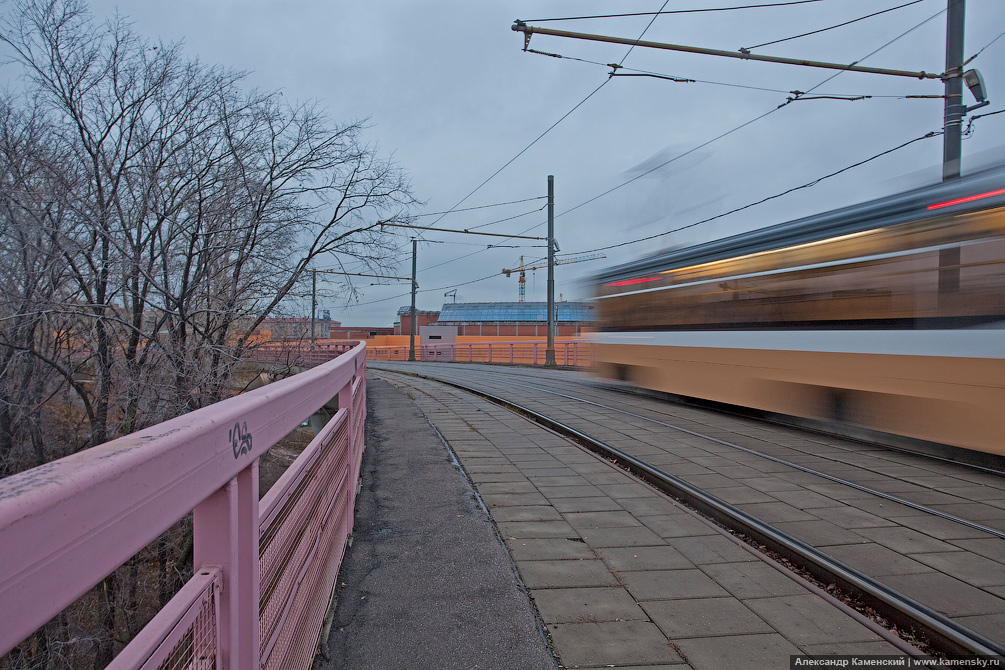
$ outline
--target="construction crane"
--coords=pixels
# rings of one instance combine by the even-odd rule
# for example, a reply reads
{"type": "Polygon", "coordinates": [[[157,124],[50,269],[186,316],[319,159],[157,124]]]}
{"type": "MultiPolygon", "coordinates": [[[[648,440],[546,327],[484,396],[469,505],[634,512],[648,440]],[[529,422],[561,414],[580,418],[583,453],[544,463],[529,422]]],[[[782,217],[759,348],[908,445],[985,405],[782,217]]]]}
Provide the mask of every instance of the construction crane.
{"type": "MultiPolygon", "coordinates": [[[[547,259],[541,259],[537,261],[533,261],[530,265],[525,265],[523,256],[520,256],[519,266],[515,268],[503,268],[502,273],[509,277],[515,272],[519,272],[518,286],[519,302],[525,302],[526,284],[526,279],[525,275],[526,271],[533,271],[547,267],[547,259]]],[[[559,265],[606,258],[606,255],[601,253],[592,253],[565,257],[560,259],[556,258],[554,264],[559,265]]]]}

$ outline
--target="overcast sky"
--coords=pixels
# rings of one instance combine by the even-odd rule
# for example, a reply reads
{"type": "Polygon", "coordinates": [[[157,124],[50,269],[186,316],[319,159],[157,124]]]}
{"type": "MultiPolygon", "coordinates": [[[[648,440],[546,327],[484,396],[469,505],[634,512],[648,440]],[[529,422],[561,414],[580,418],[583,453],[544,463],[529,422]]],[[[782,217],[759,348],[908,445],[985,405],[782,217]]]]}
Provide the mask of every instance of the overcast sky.
{"type": "MultiPolygon", "coordinates": [[[[92,0],[93,11],[100,19],[117,11],[131,18],[140,34],[167,42],[183,40],[188,55],[250,73],[247,85],[279,91],[293,101],[317,100],[336,120],[370,119],[368,138],[410,174],[421,214],[544,197],[549,173],[555,176],[556,234],[563,256],[646,237],[700,221],[811,181],[941,128],[943,100],[902,98],[943,93],[940,81],[831,71],[630,47],[536,35],[529,48],[600,63],[697,80],[685,84],[649,77],[609,77],[610,67],[522,52],[523,35],[510,30],[514,19],[564,30],[734,50],[840,24],[911,0],[824,0],[777,8],[536,23],[532,19],[660,10],[664,0],[492,2],[468,0],[372,0],[368,2],[231,0],[92,0]],[[804,100],[776,109],[794,90],[871,97],[865,101],[804,100]],[[479,186],[526,148],[525,152],[483,186],[479,186]],[[529,148],[532,142],[568,113],[565,119],[529,148]]],[[[942,140],[927,139],[785,197],[657,239],[605,251],[608,258],[556,267],[557,291],[567,300],[588,296],[583,279],[598,270],[669,247],[684,246],[882,196],[940,179],[942,140]]],[[[926,0],[820,34],[753,49],[755,53],[937,73],[944,71],[946,0],[926,0]]],[[[419,309],[439,309],[453,286],[459,302],[515,301],[519,292],[516,276],[505,278],[499,270],[544,256],[538,242],[426,232],[418,250],[419,309]]],[[[967,0],[965,57],[985,49],[969,66],[982,71],[993,103],[974,115],[1005,108],[1005,37],[987,46],[1005,31],[1005,0],[967,0]]],[[[544,199],[418,219],[424,225],[464,229],[516,216],[481,230],[538,236],[546,235],[544,199]]],[[[347,325],[387,326],[394,321],[397,308],[409,303],[407,282],[374,287],[364,281],[358,305],[328,300],[319,307],[347,325]]],[[[1005,157],[1005,113],[977,120],[964,144],[964,172],[1005,157]]],[[[667,0],[665,11],[756,4],[746,0],[667,0]]],[[[527,274],[527,301],[545,300],[546,270],[527,274]]],[[[399,275],[411,273],[411,244],[403,237],[399,275]]]]}

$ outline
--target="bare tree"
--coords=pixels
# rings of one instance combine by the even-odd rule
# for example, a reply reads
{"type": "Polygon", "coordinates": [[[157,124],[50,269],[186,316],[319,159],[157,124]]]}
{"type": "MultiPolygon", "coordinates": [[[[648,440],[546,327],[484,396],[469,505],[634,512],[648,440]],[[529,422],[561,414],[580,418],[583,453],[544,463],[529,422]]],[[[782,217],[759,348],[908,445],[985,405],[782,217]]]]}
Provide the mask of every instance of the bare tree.
{"type": "MultiPolygon", "coordinates": [[[[74,359],[81,359],[70,334],[77,324],[74,316],[59,309],[66,278],[53,237],[66,216],[53,191],[52,170],[65,162],[39,118],[30,110],[18,110],[6,99],[0,100],[0,283],[0,427],[0,477],[72,452],[76,442],[70,425],[53,414],[54,403],[47,402],[68,385],[80,385],[76,378],[74,359]],[[43,434],[43,429],[62,443],[54,453],[43,434]]],[[[87,410],[86,396],[81,406],[87,410]]]]}
{"type": "MultiPolygon", "coordinates": [[[[394,242],[379,224],[407,222],[414,199],[405,173],[364,140],[364,122],[335,123],[314,105],[288,105],[280,94],[241,90],[242,75],[185,58],[179,45],[147,42],[119,17],[102,24],[91,19],[81,0],[14,0],[0,24],[0,36],[24,71],[20,90],[0,102],[0,372],[0,476],[135,431],[231,394],[234,368],[248,350],[257,326],[302,286],[308,267],[322,255],[337,261],[358,260],[376,270],[386,268],[394,242]]],[[[94,598],[104,631],[94,635],[94,667],[103,667],[111,658],[121,634],[132,634],[141,624],[138,584],[144,557],[138,557],[104,581],[94,598]]],[[[178,563],[177,538],[158,543],[159,597],[163,601],[167,573],[178,563]]]]}

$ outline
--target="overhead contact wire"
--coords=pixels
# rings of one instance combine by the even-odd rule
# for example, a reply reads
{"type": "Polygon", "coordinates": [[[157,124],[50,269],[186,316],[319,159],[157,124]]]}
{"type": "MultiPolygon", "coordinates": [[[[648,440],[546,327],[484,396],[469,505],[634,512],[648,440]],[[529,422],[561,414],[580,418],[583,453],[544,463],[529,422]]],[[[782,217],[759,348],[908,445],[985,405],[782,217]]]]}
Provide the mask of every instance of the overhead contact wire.
{"type": "Polygon", "coordinates": [[[876,159],[904,148],[914,143],[940,135],[942,131],[933,131],[863,160],[803,184],[734,209],[699,221],[664,232],[633,240],[575,253],[591,253],[625,246],[655,239],[700,225],[735,213],[783,196],[798,190],[812,187],[824,180],[835,176],[876,159]]]}
{"type": "Polygon", "coordinates": [[[702,13],[764,8],[771,8],[814,3],[822,0],[792,0],[788,2],[749,5],[729,7],[663,11],[663,9],[657,12],[644,12],[617,14],[582,16],[521,20],[527,23],[533,23],[564,21],[592,19],[617,18],[643,16],[653,16],[677,14],[702,13]]]}
{"type": "MultiPolygon", "coordinates": [[[[491,175],[454,206],[451,211],[474,194],[523,154],[600,90],[609,83],[610,78],[608,78],[547,129],[536,138],[522,150],[491,175]]],[[[655,15],[637,39],[641,39],[652,25],[656,18],[655,15]]],[[[621,60],[619,65],[625,61],[631,53],[635,46],[632,46],[621,60]]],[[[444,265],[465,257],[461,257],[439,264],[444,265]]],[[[660,10],[664,9],[670,0],[665,0],[660,10]]],[[[432,223],[430,227],[434,226],[443,216],[432,223]]],[[[482,251],[467,254],[471,256],[482,251]]],[[[539,223],[528,230],[538,227],[539,223]]]]}
{"type": "Polygon", "coordinates": [[[446,212],[430,224],[430,227],[435,226],[443,217],[452,212],[461,204],[487,184],[538,142],[606,85],[609,80],[605,80],[601,84],[555,122],[523,149],[510,159],[464,197],[452,208],[446,212]]]}
{"type": "Polygon", "coordinates": [[[454,213],[471,211],[495,207],[546,199],[548,196],[539,196],[535,197],[512,201],[459,209],[453,209],[441,212],[435,212],[416,214],[416,217],[443,215],[454,213]]]}
{"type": "Polygon", "coordinates": [[[964,62],[962,65],[965,66],[977,58],[981,53],[1000,39],[1005,36],[1005,32],[1000,34],[976,53],[964,62]]]}
{"type": "MultiPolygon", "coordinates": [[[[650,169],[608,190],[556,215],[556,218],[561,217],[616,191],[680,159],[770,115],[776,112],[787,104],[788,102],[752,119],[650,169]]],[[[943,9],[906,31],[899,35],[855,62],[857,63],[867,59],[943,14],[947,10],[943,9]]],[[[839,76],[843,72],[836,72],[808,90],[804,94],[814,91],[839,76]]],[[[648,237],[604,248],[613,248],[653,238],[648,237]]],[[[677,231],[669,231],[665,234],[677,231]]]]}
{"type": "Polygon", "coordinates": [[[876,12],[831,26],[789,37],[771,41],[741,49],[740,52],[747,52],[762,47],[821,33],[855,23],[870,18],[886,13],[901,9],[925,1],[923,0],[914,0],[898,6],[876,12]]]}

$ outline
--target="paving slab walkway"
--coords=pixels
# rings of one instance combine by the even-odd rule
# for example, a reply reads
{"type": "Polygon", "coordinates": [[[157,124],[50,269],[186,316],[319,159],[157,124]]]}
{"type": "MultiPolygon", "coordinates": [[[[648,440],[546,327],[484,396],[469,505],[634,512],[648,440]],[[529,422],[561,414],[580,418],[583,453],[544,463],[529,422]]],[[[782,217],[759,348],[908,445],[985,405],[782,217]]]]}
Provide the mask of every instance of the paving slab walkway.
{"type": "Polygon", "coordinates": [[[386,374],[386,378],[409,391],[416,404],[448,442],[493,517],[545,626],[562,667],[674,668],[679,669],[788,668],[791,654],[898,654],[902,651],[798,580],[780,572],[724,532],[602,460],[537,425],[489,403],[434,382],[386,374]]]}
{"type": "Polygon", "coordinates": [[[413,373],[473,387],[534,409],[650,463],[808,544],[999,644],[1005,644],[1005,562],[1002,539],[993,530],[1005,531],[1005,476],[932,459],[750,419],[598,388],[580,375],[569,371],[445,363],[379,363],[380,368],[413,373]],[[960,516],[972,523],[963,524],[928,513],[911,505],[929,505],[934,512],[960,516]],[[800,465],[818,472],[797,470],[800,465]]]}

